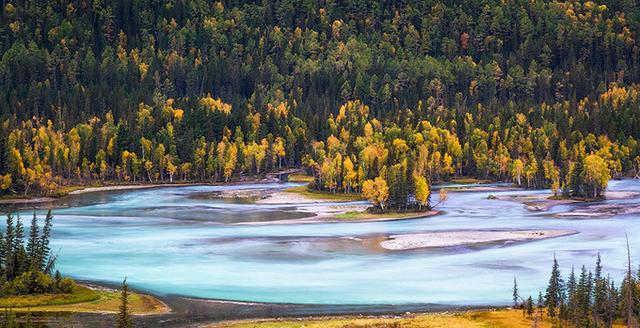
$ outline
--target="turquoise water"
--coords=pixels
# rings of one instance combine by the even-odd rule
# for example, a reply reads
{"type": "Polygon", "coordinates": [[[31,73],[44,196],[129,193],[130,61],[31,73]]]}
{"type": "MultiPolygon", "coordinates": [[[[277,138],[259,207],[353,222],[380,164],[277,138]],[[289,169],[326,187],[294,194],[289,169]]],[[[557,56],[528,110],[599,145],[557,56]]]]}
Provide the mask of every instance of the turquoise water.
{"type": "MultiPolygon", "coordinates": [[[[635,264],[640,264],[640,222],[638,215],[621,215],[606,219],[559,219],[549,215],[583,205],[558,206],[545,213],[527,211],[522,204],[487,199],[488,194],[525,194],[531,191],[479,192],[450,192],[448,201],[439,208],[446,213],[435,217],[403,221],[264,225],[235,225],[241,222],[299,218],[295,206],[257,205],[200,197],[202,193],[220,190],[257,187],[249,186],[201,186],[179,187],[79,195],[64,200],[66,208],[55,209],[52,248],[60,254],[57,267],[61,272],[79,279],[117,283],[126,275],[131,286],[158,294],[247,301],[328,304],[388,304],[431,303],[477,305],[510,303],[513,275],[518,278],[521,295],[534,295],[546,285],[554,251],[565,273],[573,266],[593,267],[596,254],[600,251],[607,271],[617,280],[622,277],[625,265],[625,230],[629,235],[635,264]],[[473,248],[458,247],[441,250],[387,251],[362,244],[358,238],[402,233],[463,229],[571,229],[580,232],[575,235],[527,243],[473,248]]],[[[640,182],[633,180],[611,181],[609,190],[640,191],[640,182]]],[[[605,203],[640,203],[639,199],[602,202],[605,203]]],[[[282,188],[288,185],[259,185],[259,188],[282,188]]],[[[29,213],[24,211],[25,221],[29,220],[29,213]]]]}

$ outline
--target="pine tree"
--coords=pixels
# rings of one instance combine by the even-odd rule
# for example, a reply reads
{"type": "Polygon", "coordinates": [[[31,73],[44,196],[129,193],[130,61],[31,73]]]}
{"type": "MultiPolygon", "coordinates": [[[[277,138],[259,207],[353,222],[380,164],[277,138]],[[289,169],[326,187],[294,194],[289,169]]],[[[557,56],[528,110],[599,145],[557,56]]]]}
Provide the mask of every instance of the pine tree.
{"type": "Polygon", "coordinates": [[[128,286],[126,280],[126,276],[123,282],[122,288],[121,299],[120,297],[121,302],[117,319],[116,328],[129,328],[133,327],[132,320],[130,316],[129,303],[129,293],[128,286]]]}
{"type": "Polygon", "coordinates": [[[583,190],[584,180],[583,182],[584,162],[584,155],[582,150],[578,150],[578,154],[570,172],[569,184],[569,188],[570,188],[574,196],[583,196],[584,191],[583,190]]]}
{"type": "Polygon", "coordinates": [[[554,258],[552,270],[551,275],[547,289],[545,299],[548,312],[547,311],[548,315],[552,318],[556,317],[557,313],[556,311],[563,301],[564,291],[564,285],[559,268],[557,260],[554,253],[554,258]]]}
{"type": "Polygon", "coordinates": [[[567,290],[568,308],[567,313],[568,319],[574,324],[576,324],[577,306],[577,297],[576,293],[577,285],[574,268],[572,267],[571,273],[567,282],[567,290]]]}
{"type": "Polygon", "coordinates": [[[4,278],[5,261],[6,251],[5,242],[3,233],[0,230],[0,278],[4,278]]]}
{"type": "Polygon", "coordinates": [[[589,327],[589,321],[590,295],[589,280],[586,268],[582,265],[580,277],[577,287],[577,313],[576,322],[577,326],[584,327],[589,327]]]}
{"type": "Polygon", "coordinates": [[[28,256],[30,270],[40,270],[38,255],[39,251],[39,229],[38,227],[36,213],[34,212],[31,224],[29,238],[26,251],[28,256]]]}
{"type": "Polygon", "coordinates": [[[631,269],[631,263],[630,250],[629,245],[628,238],[625,233],[627,240],[626,244],[627,248],[627,272],[624,279],[622,286],[623,302],[624,320],[628,327],[637,327],[637,322],[634,313],[636,302],[636,297],[637,291],[635,278],[633,276],[631,269]]]}
{"type": "Polygon", "coordinates": [[[5,263],[4,272],[5,280],[9,281],[13,279],[14,273],[15,268],[13,247],[15,240],[15,233],[14,229],[13,216],[8,213],[6,221],[6,229],[4,243],[5,252],[4,263],[5,263]]]}
{"type": "Polygon", "coordinates": [[[512,297],[513,296],[514,305],[514,309],[518,307],[518,299],[519,299],[517,283],[515,275],[514,277],[513,293],[512,297]]]}
{"type": "Polygon", "coordinates": [[[538,317],[541,321],[543,314],[544,304],[544,300],[543,296],[541,292],[539,292],[536,306],[537,308],[538,313],[538,317]]]}
{"type": "Polygon", "coordinates": [[[616,318],[618,308],[619,298],[618,291],[615,286],[615,284],[608,276],[607,281],[608,288],[607,292],[604,309],[605,309],[605,313],[604,320],[607,327],[611,327],[614,319],[616,318]]]}
{"type": "Polygon", "coordinates": [[[18,216],[16,220],[15,236],[13,248],[14,256],[15,269],[14,278],[20,275],[27,270],[27,266],[26,260],[27,256],[24,247],[24,226],[20,217],[18,216]]]}
{"type": "Polygon", "coordinates": [[[592,315],[594,324],[599,325],[600,322],[604,321],[605,315],[606,315],[605,304],[607,296],[607,291],[608,285],[606,281],[602,276],[602,269],[600,253],[598,253],[597,258],[595,270],[594,281],[593,304],[593,311],[592,315]]]}
{"type": "Polygon", "coordinates": [[[534,312],[534,309],[533,300],[531,296],[529,296],[526,302],[526,309],[527,315],[530,319],[531,318],[534,312]]]}
{"type": "Polygon", "coordinates": [[[46,215],[44,224],[41,235],[40,235],[38,255],[37,257],[40,262],[38,263],[41,271],[44,271],[48,263],[50,254],[49,240],[51,231],[52,223],[53,216],[52,215],[51,210],[49,210],[46,215]]]}

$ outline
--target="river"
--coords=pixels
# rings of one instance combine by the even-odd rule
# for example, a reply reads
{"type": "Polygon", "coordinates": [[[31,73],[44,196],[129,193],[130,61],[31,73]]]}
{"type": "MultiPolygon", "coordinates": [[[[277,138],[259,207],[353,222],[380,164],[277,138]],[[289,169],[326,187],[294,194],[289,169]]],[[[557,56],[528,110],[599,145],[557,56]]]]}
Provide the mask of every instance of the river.
{"type": "MultiPolygon", "coordinates": [[[[94,193],[65,197],[54,210],[53,251],[59,253],[57,268],[63,273],[78,279],[118,284],[125,277],[134,288],[165,296],[172,295],[228,300],[285,303],[322,304],[406,304],[421,303],[459,305],[509,305],[514,275],[518,279],[521,296],[534,296],[546,286],[554,252],[565,274],[573,265],[578,270],[583,264],[592,269],[598,252],[602,255],[605,271],[619,282],[626,266],[625,230],[628,235],[635,265],[640,264],[640,215],[619,215],[607,218],[556,218],[554,214],[583,206],[579,204],[557,206],[546,212],[529,211],[520,203],[487,199],[489,195],[509,195],[542,193],[547,191],[450,192],[448,201],[439,208],[444,214],[427,218],[396,221],[261,225],[240,225],[236,223],[298,218],[306,215],[296,211],[296,205],[258,205],[250,203],[202,197],[203,193],[236,188],[285,188],[288,184],[220,186],[191,186],[94,193]],[[409,251],[390,251],[364,244],[362,238],[416,232],[458,230],[465,229],[569,229],[579,232],[573,235],[531,242],[409,251]]],[[[640,183],[636,180],[610,181],[609,191],[640,191],[640,183]]],[[[640,204],[640,198],[598,202],[602,204],[640,204]]],[[[30,219],[30,212],[24,210],[21,214],[27,226],[30,219]]]]}

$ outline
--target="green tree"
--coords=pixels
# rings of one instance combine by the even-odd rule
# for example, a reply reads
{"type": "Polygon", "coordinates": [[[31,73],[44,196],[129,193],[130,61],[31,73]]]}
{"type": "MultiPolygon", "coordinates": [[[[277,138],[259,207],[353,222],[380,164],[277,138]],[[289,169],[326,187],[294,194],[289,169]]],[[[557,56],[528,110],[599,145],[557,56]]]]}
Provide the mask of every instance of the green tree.
{"type": "Polygon", "coordinates": [[[129,306],[129,292],[126,276],[123,281],[121,294],[120,297],[120,302],[119,311],[117,316],[116,327],[119,328],[132,328],[133,326],[132,318],[131,318],[129,306]]]}
{"type": "Polygon", "coordinates": [[[564,285],[557,260],[554,253],[554,257],[553,264],[550,279],[547,287],[545,299],[545,304],[547,307],[547,313],[551,318],[555,318],[558,314],[557,310],[562,303],[564,298],[564,285]]]}

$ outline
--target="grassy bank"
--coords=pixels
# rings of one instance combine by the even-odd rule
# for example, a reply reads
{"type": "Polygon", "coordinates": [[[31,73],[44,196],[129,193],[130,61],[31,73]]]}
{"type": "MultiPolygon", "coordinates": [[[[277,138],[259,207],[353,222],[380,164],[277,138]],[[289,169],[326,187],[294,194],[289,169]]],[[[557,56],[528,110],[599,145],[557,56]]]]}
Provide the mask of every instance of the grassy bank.
{"type": "MultiPolygon", "coordinates": [[[[495,311],[474,311],[462,313],[441,313],[396,317],[342,317],[320,318],[306,318],[296,319],[228,322],[210,326],[211,327],[240,328],[297,328],[302,327],[311,328],[402,328],[496,328],[500,327],[509,328],[531,328],[534,320],[524,317],[521,310],[497,310],[495,311]]],[[[551,328],[553,323],[545,318],[536,326],[540,328],[551,328]]],[[[619,324],[613,327],[624,327],[619,324]]]]}
{"type": "Polygon", "coordinates": [[[370,213],[366,211],[349,211],[349,212],[338,214],[334,216],[336,219],[351,220],[370,220],[390,218],[397,219],[403,219],[414,218],[433,215],[433,212],[405,212],[399,213],[395,212],[383,213],[370,213]]]}
{"type": "Polygon", "coordinates": [[[483,184],[490,183],[493,181],[485,179],[480,179],[469,177],[455,177],[448,181],[439,181],[438,184],[483,184]]]}
{"type": "Polygon", "coordinates": [[[291,174],[288,176],[288,180],[289,182],[300,183],[309,183],[314,181],[314,178],[315,177],[304,174],[291,174]]]}
{"type": "Polygon", "coordinates": [[[335,201],[352,201],[363,200],[362,196],[357,193],[348,194],[344,193],[331,193],[312,190],[309,190],[306,185],[301,186],[293,187],[284,190],[284,192],[293,193],[297,194],[306,198],[310,200],[335,201]]]}
{"type": "Polygon", "coordinates": [[[99,299],[100,295],[95,291],[89,288],[82,286],[76,286],[72,292],[68,294],[46,294],[28,295],[12,296],[0,298],[0,308],[8,308],[31,307],[49,305],[61,305],[94,301],[99,299]]]}
{"type": "MultiPolygon", "coordinates": [[[[16,296],[0,298],[0,311],[10,307],[13,311],[50,312],[81,312],[104,313],[117,313],[120,305],[120,291],[109,289],[93,289],[83,286],[77,286],[71,294],[49,294],[16,296]]],[[[131,314],[155,314],[164,313],[169,310],[165,304],[159,300],[149,295],[135,293],[131,293],[129,298],[131,314]]]]}

